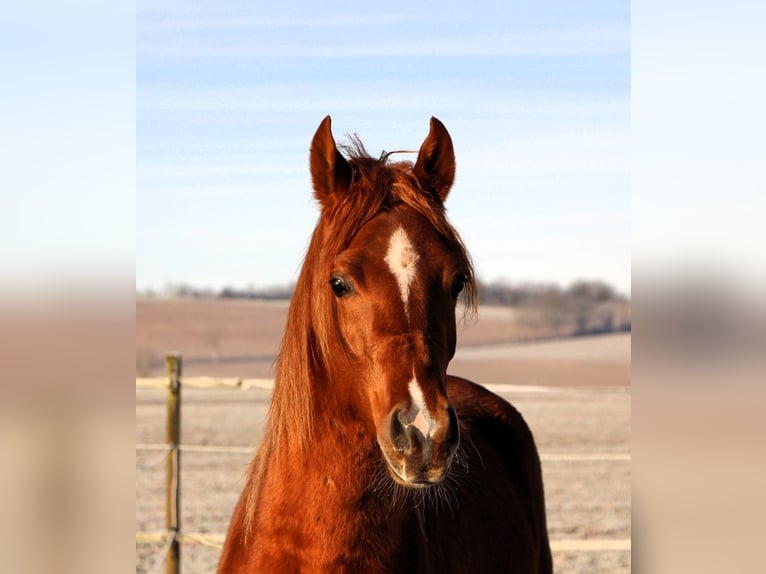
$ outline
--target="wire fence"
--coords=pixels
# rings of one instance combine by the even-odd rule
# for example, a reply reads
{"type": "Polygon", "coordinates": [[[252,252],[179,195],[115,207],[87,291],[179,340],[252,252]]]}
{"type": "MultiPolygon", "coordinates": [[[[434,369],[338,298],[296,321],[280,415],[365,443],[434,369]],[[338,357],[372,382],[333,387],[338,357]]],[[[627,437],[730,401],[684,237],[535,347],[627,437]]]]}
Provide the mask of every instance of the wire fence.
{"type": "MultiPolygon", "coordinates": [[[[165,480],[166,522],[164,531],[136,531],[136,544],[163,543],[148,573],[157,574],[165,565],[165,574],[180,574],[180,561],[181,545],[200,545],[221,551],[226,533],[182,532],[180,511],[181,503],[181,453],[186,452],[249,455],[255,454],[255,448],[251,446],[195,445],[181,443],[180,431],[181,411],[181,388],[246,390],[257,389],[269,390],[273,388],[273,380],[260,378],[182,377],[182,357],[176,354],[166,356],[167,377],[136,377],[136,389],[167,389],[167,400],[166,443],[136,443],[136,451],[157,452],[156,456],[146,462],[137,465],[137,470],[150,470],[164,463],[166,467],[165,480]]],[[[578,539],[555,539],[550,541],[552,552],[594,552],[631,551],[631,538],[598,538],[578,539]]],[[[631,463],[631,453],[599,452],[571,453],[540,452],[542,462],[592,462],[631,463]]],[[[543,387],[516,387],[514,391],[538,393],[550,390],[543,387]]],[[[490,390],[507,391],[507,385],[497,389],[487,385],[490,390]]]]}

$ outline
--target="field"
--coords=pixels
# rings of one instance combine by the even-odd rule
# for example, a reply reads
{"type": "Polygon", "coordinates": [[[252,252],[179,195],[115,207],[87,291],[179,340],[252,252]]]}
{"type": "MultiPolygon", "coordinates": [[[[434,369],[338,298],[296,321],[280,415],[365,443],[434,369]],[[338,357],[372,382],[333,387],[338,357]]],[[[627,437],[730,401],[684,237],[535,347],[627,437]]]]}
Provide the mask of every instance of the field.
{"type": "MultiPolygon", "coordinates": [[[[459,329],[458,351],[449,371],[488,385],[519,408],[533,430],[543,461],[549,529],[557,572],[630,572],[631,494],[630,429],[630,335],[621,334],[530,342],[517,341],[547,334],[533,331],[509,308],[488,308],[459,329]]],[[[192,300],[139,300],[136,311],[136,367],[146,375],[162,373],[162,354],[172,349],[183,353],[185,375],[269,377],[286,313],[286,304],[244,301],[192,300]]],[[[223,533],[242,486],[242,476],[260,436],[270,392],[263,390],[185,390],[182,405],[182,433],[184,445],[234,445],[247,449],[226,453],[184,452],[182,460],[182,526],[186,532],[223,533]]],[[[136,530],[161,531],[164,525],[164,466],[159,452],[137,450],[136,530]]],[[[136,443],[160,443],[164,440],[164,391],[138,389],[136,393],[136,443]]],[[[214,571],[219,551],[202,545],[182,546],[182,571],[188,574],[214,571]]],[[[160,544],[137,544],[136,572],[149,572],[160,550],[160,544]]]]}

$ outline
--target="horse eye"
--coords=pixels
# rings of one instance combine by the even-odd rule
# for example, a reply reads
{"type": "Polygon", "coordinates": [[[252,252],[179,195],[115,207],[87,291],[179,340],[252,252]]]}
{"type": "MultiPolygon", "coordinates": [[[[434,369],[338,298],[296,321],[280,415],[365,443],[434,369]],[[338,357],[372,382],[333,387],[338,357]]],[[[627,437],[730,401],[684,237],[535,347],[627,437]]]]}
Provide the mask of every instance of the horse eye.
{"type": "Polygon", "coordinates": [[[452,293],[453,297],[457,297],[463,290],[465,286],[466,278],[465,274],[459,274],[454,281],[452,287],[452,293]]]}
{"type": "Polygon", "coordinates": [[[350,293],[351,289],[349,285],[346,280],[341,277],[335,276],[330,279],[330,285],[333,292],[336,297],[340,298],[350,293]]]}

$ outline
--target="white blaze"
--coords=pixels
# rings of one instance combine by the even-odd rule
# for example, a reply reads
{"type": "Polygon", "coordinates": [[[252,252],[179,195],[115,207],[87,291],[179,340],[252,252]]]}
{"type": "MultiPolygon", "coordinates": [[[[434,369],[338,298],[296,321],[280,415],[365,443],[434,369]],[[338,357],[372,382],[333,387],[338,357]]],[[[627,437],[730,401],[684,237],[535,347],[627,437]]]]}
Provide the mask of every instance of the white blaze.
{"type": "Polygon", "coordinates": [[[413,247],[408,236],[403,228],[400,227],[395,230],[390,239],[387,253],[385,257],[385,261],[397,281],[406,314],[408,311],[408,301],[412,283],[414,281],[416,272],[416,264],[419,258],[418,254],[413,247]]]}
{"type": "MultiPolygon", "coordinates": [[[[398,285],[405,312],[408,316],[408,302],[412,284],[416,276],[416,266],[419,256],[415,250],[404,228],[400,227],[395,230],[391,236],[385,260],[396,280],[398,285]]],[[[409,382],[408,387],[412,402],[417,411],[415,418],[411,424],[419,430],[426,438],[435,426],[434,422],[427,408],[422,390],[414,375],[413,379],[409,382]]]]}
{"type": "Polygon", "coordinates": [[[413,378],[409,383],[408,387],[412,401],[418,412],[415,418],[411,424],[420,430],[424,437],[427,437],[435,426],[434,422],[431,418],[426,405],[422,391],[416,379],[413,378]]]}

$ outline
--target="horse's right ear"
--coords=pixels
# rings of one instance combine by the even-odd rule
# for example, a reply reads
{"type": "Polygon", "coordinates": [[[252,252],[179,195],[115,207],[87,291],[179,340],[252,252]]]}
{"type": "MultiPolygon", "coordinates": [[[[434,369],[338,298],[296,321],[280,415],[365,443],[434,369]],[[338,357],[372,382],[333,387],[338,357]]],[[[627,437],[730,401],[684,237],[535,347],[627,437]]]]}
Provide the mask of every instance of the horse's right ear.
{"type": "Polygon", "coordinates": [[[349,190],[352,177],[352,168],[338,150],[331,132],[331,119],[329,114],[320,124],[312,140],[310,151],[310,168],[315,196],[322,206],[326,207],[333,203],[333,196],[338,193],[343,193],[349,190]]]}

